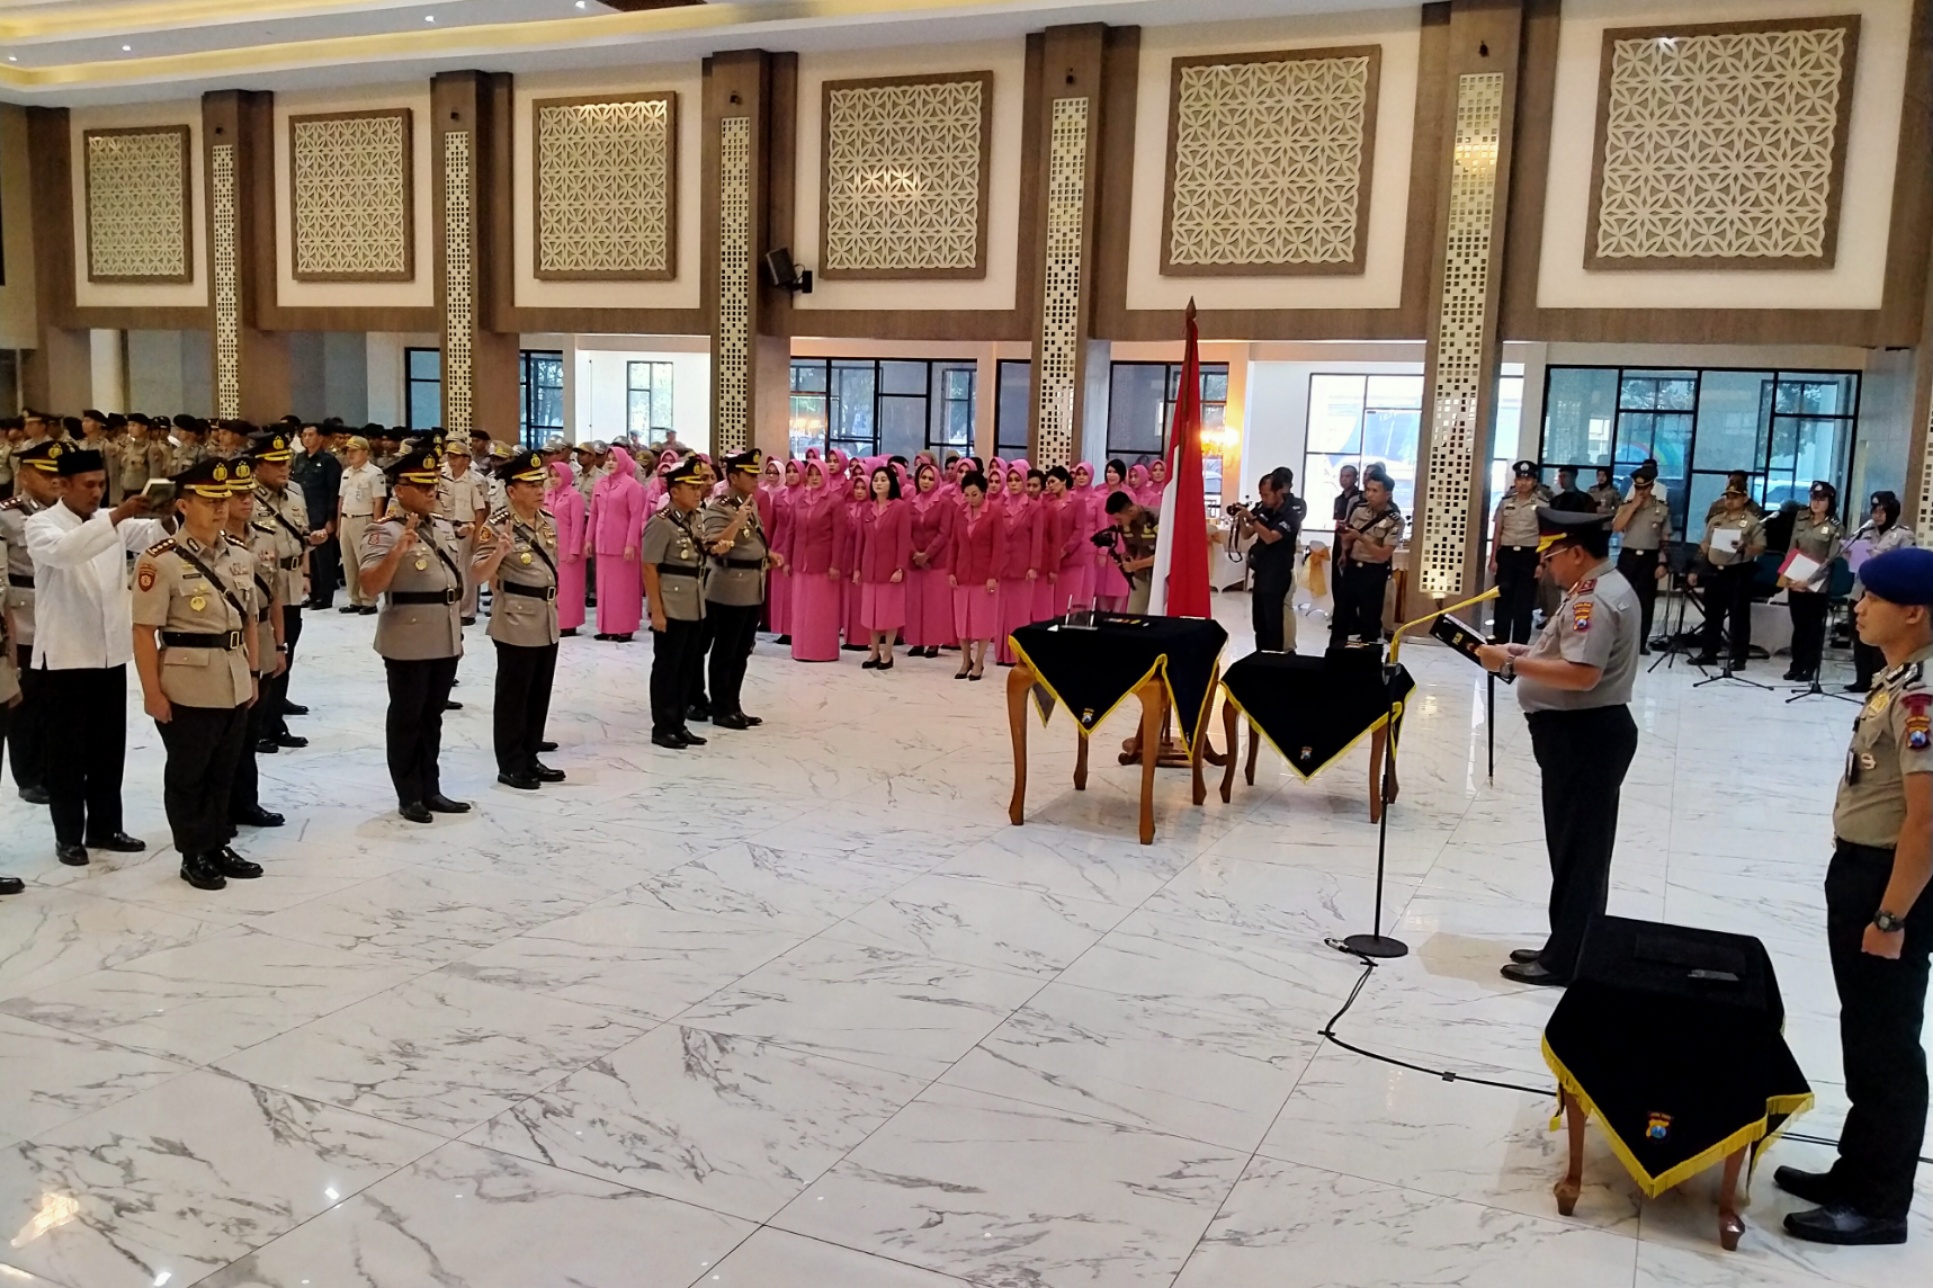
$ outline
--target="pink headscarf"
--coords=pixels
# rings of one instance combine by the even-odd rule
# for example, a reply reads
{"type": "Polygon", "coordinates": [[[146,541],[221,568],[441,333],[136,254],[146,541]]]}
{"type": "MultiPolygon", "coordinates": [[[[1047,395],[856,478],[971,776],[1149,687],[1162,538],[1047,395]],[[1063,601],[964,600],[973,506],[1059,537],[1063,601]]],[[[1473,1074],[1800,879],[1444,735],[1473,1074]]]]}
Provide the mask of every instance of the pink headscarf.
{"type": "Polygon", "coordinates": [[[611,448],[612,469],[594,483],[594,493],[621,490],[627,486],[643,486],[637,482],[635,462],[624,448],[615,446],[611,448]]]}

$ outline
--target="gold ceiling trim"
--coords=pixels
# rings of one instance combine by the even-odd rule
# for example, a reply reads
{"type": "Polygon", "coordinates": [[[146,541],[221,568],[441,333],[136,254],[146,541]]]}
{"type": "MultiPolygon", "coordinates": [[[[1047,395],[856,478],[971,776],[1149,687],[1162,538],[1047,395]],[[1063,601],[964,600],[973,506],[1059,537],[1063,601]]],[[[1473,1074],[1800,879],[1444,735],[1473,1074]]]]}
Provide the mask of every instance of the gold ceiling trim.
{"type": "Polygon", "coordinates": [[[243,7],[230,0],[130,0],[126,3],[91,6],[78,10],[30,7],[0,19],[0,41],[45,43],[148,31],[160,31],[243,22],[331,16],[350,13],[375,13],[412,6],[409,0],[257,0],[243,7]]]}
{"type": "MultiPolygon", "coordinates": [[[[813,20],[908,18],[948,10],[985,13],[988,0],[791,0],[778,4],[713,3],[630,13],[589,14],[566,18],[490,24],[427,26],[406,30],[146,57],[141,56],[31,67],[0,63],[0,89],[34,90],[104,83],[153,82],[235,74],[256,74],[376,60],[391,61],[439,57],[472,57],[532,50],[622,43],[628,38],[744,27],[763,27],[813,20]]],[[[198,8],[215,5],[217,0],[171,0],[168,6],[147,4],[129,7],[157,10],[180,2],[198,8]]],[[[993,6],[1023,8],[1029,0],[991,0],[993,6]]]]}

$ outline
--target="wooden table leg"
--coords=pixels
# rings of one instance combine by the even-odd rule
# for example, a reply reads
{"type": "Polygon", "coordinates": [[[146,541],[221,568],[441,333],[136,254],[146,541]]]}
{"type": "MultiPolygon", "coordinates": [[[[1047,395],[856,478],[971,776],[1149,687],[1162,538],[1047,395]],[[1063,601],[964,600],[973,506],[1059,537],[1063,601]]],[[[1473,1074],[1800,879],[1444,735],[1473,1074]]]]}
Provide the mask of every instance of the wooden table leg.
{"type": "Polygon", "coordinates": [[[1089,738],[1086,733],[1080,732],[1076,721],[1078,746],[1074,774],[1074,786],[1077,791],[1084,791],[1087,783],[1089,744],[1089,738]]]}
{"type": "Polygon", "coordinates": [[[1726,1158],[1721,1183],[1719,1197],[1718,1229],[1721,1246],[1727,1251],[1736,1250],[1746,1226],[1736,1209],[1737,1184],[1750,1146],[1738,1149],[1726,1158]]]}
{"type": "Polygon", "coordinates": [[[1010,822],[1017,826],[1022,824],[1024,815],[1027,772],[1027,747],[1026,706],[1034,678],[1030,669],[1022,663],[1011,669],[1007,683],[1007,700],[1011,740],[1014,754],[1014,787],[1009,809],[1010,822]]]}
{"type": "Polygon", "coordinates": [[[1192,791],[1192,803],[1198,807],[1204,803],[1207,791],[1204,779],[1204,762],[1209,749],[1208,744],[1207,721],[1203,721],[1203,727],[1194,740],[1191,757],[1192,791]]]}
{"type": "Polygon", "coordinates": [[[1153,792],[1160,751],[1160,733],[1164,709],[1165,691],[1158,682],[1142,686],[1137,692],[1142,704],[1141,741],[1140,746],[1142,773],[1140,805],[1139,838],[1142,845],[1151,845],[1154,837],[1153,792]]]}
{"type": "Polygon", "coordinates": [[[1231,800],[1233,782],[1237,769],[1239,738],[1238,713],[1234,704],[1225,699],[1223,705],[1223,721],[1225,740],[1228,750],[1220,790],[1221,798],[1225,804],[1231,800]]]}
{"type": "Polygon", "coordinates": [[[1250,721],[1248,750],[1245,766],[1245,784],[1252,787],[1255,782],[1259,751],[1263,739],[1259,726],[1250,721]]]}
{"type": "Polygon", "coordinates": [[[1559,1212],[1564,1216],[1572,1216],[1580,1194],[1585,1148],[1586,1115],[1580,1103],[1566,1092],[1559,1093],[1566,1120],[1569,1148],[1568,1170],[1565,1176],[1556,1183],[1554,1190],[1559,1212]]]}

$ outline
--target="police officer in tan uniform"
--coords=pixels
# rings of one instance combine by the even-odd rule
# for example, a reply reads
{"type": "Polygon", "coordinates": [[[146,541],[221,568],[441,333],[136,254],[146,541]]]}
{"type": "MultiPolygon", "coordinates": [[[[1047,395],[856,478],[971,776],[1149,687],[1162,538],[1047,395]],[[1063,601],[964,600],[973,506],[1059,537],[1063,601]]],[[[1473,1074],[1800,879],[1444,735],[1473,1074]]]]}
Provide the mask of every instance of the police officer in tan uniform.
{"type": "MultiPolygon", "coordinates": [[[[457,539],[460,566],[469,568],[474,548],[476,527],[490,509],[487,481],[472,465],[472,446],[458,437],[451,437],[445,449],[445,472],[439,488],[439,512],[453,524],[457,539]]],[[[466,585],[461,605],[461,617],[464,625],[472,624],[477,614],[478,596],[477,582],[472,580],[466,585]]]]}
{"type": "Polygon", "coordinates": [[[706,489],[706,472],[696,457],[689,457],[674,468],[666,479],[670,504],[647,521],[640,544],[640,559],[653,636],[653,655],[650,682],[654,745],[676,750],[703,745],[709,741],[692,733],[687,724],[690,701],[689,680],[703,649],[704,602],[702,582],[705,554],[698,510],[706,489]]]}
{"type": "MultiPolygon", "coordinates": [[[[273,524],[254,517],[253,458],[244,457],[232,463],[234,488],[228,501],[225,530],[229,537],[228,550],[236,584],[244,587],[255,641],[253,660],[259,693],[262,680],[275,678],[285,664],[286,646],[283,636],[277,531],[273,524]]],[[[260,806],[257,744],[261,741],[263,704],[259,701],[249,708],[248,725],[230,796],[229,815],[232,824],[259,827],[283,826],[285,817],[260,806]]]]}
{"type": "Polygon", "coordinates": [[[234,476],[228,463],[210,457],[176,478],[182,523],[176,535],[148,548],[136,563],[132,609],[134,656],[148,714],[155,720],[166,750],[164,802],[184,880],[202,890],[221,889],[228,878],[259,878],[263,869],[230,848],[229,797],[246,727],[246,710],[257,697],[251,672],[258,669],[245,587],[237,582],[223,525],[234,476]]]}
{"type": "Polygon", "coordinates": [[[553,687],[560,635],[556,597],[558,589],[558,533],[552,516],[541,507],[549,473],[540,453],[527,451],[516,454],[497,469],[507,504],[479,527],[471,571],[472,582],[492,585],[492,612],[488,633],[498,652],[492,732],[501,783],[522,790],[535,790],[544,782],[562,782],[566,775],[538,760],[553,687]]]}
{"type": "MultiPolygon", "coordinates": [[[[265,685],[263,700],[267,707],[261,720],[263,734],[256,749],[269,755],[281,748],[298,749],[307,746],[307,739],[290,733],[287,716],[307,714],[308,709],[288,701],[290,679],[303,624],[303,607],[308,599],[308,550],[314,544],[303,490],[290,486],[290,469],[295,445],[286,430],[281,428],[253,436],[253,456],[256,481],[255,518],[273,529],[277,544],[279,589],[283,604],[283,630],[286,647],[283,669],[265,685]]],[[[326,533],[313,535],[326,541],[326,533]]]]}
{"type": "Polygon", "coordinates": [[[1638,596],[1642,617],[1640,654],[1648,654],[1658,588],[1666,573],[1665,552],[1671,536],[1671,518],[1668,504],[1656,489],[1657,466],[1648,461],[1640,465],[1631,475],[1631,492],[1613,513],[1612,529],[1622,540],[1616,567],[1638,596]]]}
{"type": "Polygon", "coordinates": [[[1757,558],[1766,549],[1767,539],[1762,522],[1747,506],[1750,499],[1741,486],[1728,486],[1721,499],[1725,509],[1708,520],[1698,553],[1709,571],[1694,572],[1687,578],[1693,586],[1706,585],[1705,620],[1701,638],[1701,654],[1694,662],[1702,667],[1717,664],[1722,622],[1729,617],[1730,670],[1743,670],[1747,664],[1751,637],[1750,593],[1757,558]]]}
{"type": "Polygon", "coordinates": [[[1810,576],[1797,579],[1782,575],[1780,585],[1786,590],[1789,615],[1792,623],[1791,664],[1783,679],[1816,682],[1823,656],[1829,607],[1828,588],[1833,564],[1846,544],[1846,530],[1835,514],[1837,490],[1829,481],[1814,481],[1809,489],[1808,508],[1794,516],[1789,549],[1819,566],[1810,576]]]}
{"type": "Polygon", "coordinates": [[[21,688],[21,701],[12,713],[7,739],[13,775],[21,799],[34,804],[47,804],[44,677],[31,666],[36,623],[36,574],[25,537],[26,520],[59,499],[58,452],[53,441],[43,441],[16,454],[16,493],[0,504],[0,536],[7,544],[5,603],[13,621],[10,639],[21,688]]]}
{"type": "Polygon", "coordinates": [[[1615,513],[1621,503],[1621,496],[1615,482],[1614,471],[1608,467],[1600,466],[1595,469],[1596,482],[1586,493],[1594,503],[1599,513],[1610,515],[1615,513]]]}
{"type": "Polygon", "coordinates": [[[742,730],[763,722],[742,712],[741,690],[766,591],[767,540],[754,502],[764,455],[755,449],[726,458],[725,469],[728,491],[705,505],[700,522],[710,566],[705,582],[705,612],[710,655],[709,672],[711,723],[722,728],[742,730]]]}
{"type": "Polygon", "coordinates": [[[462,651],[460,608],[466,571],[459,562],[453,526],[435,512],[442,459],[434,448],[422,447],[400,458],[387,472],[393,492],[392,512],[365,532],[361,565],[365,590],[382,597],[374,646],[385,661],[389,699],[386,727],[387,759],[402,818],[428,824],[436,813],[465,813],[472,807],[443,795],[440,785],[439,758],[443,716],[462,651]]]}
{"type": "Polygon", "coordinates": [[[1532,624],[1537,595],[1539,526],[1537,512],[1541,504],[1536,495],[1538,472],[1535,463],[1525,459],[1513,465],[1513,491],[1498,502],[1493,529],[1490,568],[1499,590],[1492,641],[1502,643],[1528,643],[1532,638],[1532,624]]]}
{"type": "Polygon", "coordinates": [[[1338,560],[1347,566],[1342,599],[1337,605],[1331,632],[1331,647],[1345,644],[1352,635],[1369,643],[1381,643],[1384,604],[1391,571],[1391,561],[1402,539],[1405,520],[1391,498],[1392,480],[1379,464],[1372,464],[1365,472],[1362,497],[1339,532],[1338,560]]]}

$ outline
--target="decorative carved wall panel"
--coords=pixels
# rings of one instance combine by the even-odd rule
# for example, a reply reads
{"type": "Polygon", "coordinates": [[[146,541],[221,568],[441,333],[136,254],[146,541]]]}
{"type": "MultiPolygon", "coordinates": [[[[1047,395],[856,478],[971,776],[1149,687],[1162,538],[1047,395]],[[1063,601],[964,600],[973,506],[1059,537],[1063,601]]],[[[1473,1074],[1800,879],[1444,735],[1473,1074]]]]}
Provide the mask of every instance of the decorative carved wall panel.
{"type": "Polygon", "coordinates": [[[1604,32],[1586,266],[1592,269],[1828,269],[1834,262],[1859,23],[1853,16],[1604,32]]]}
{"type": "Polygon", "coordinates": [[[406,281],[414,278],[412,114],[408,108],[290,117],[289,142],[293,277],[301,281],[406,281]]]}
{"type": "Polygon", "coordinates": [[[190,126],[95,129],[84,134],[89,281],[107,283],[186,283],[194,280],[191,233],[190,126]]]}
{"type": "Polygon", "coordinates": [[[241,417],[241,364],[238,244],[239,240],[236,151],[234,144],[216,144],[209,149],[208,195],[210,214],[210,271],[213,301],[214,404],[216,418],[237,419],[241,417]]]}
{"type": "Polygon", "coordinates": [[[1364,269],[1381,47],[1366,46],[1174,59],[1167,163],[1171,196],[1164,214],[1162,273],[1184,276],[1360,273],[1364,269]]]}
{"type": "Polygon", "coordinates": [[[1417,581],[1425,595],[1454,595],[1461,589],[1471,493],[1476,481],[1477,412],[1483,379],[1483,349],[1490,320],[1487,315],[1505,78],[1502,73],[1476,73],[1459,76],[1444,274],[1437,302],[1435,372],[1422,530],[1415,540],[1417,581]]]}
{"type": "Polygon", "coordinates": [[[1033,460],[1041,467],[1073,461],[1075,444],[1074,408],[1079,365],[1082,244],[1085,210],[1089,104],[1085,96],[1053,99],[1051,114],[1041,336],[1036,366],[1037,429],[1033,460]]]}
{"type": "Polygon", "coordinates": [[[728,117],[720,120],[719,254],[715,359],[716,404],[714,426],[714,451],[728,454],[742,451],[752,441],[750,396],[752,257],[752,124],[749,117],[728,117]]]}
{"type": "Polygon", "coordinates": [[[473,399],[474,333],[476,312],[474,227],[472,193],[472,134],[466,130],[453,130],[443,134],[443,229],[444,253],[442,383],[444,410],[443,428],[450,433],[468,433],[474,420],[473,399]]]}
{"type": "Polygon", "coordinates": [[[669,280],[676,276],[676,94],[668,92],[645,95],[541,100],[533,103],[535,277],[548,280],[669,280]]]}
{"type": "Polygon", "coordinates": [[[820,274],[829,279],[984,278],[993,75],[991,71],[927,77],[828,82],[823,86],[820,274]]]}

